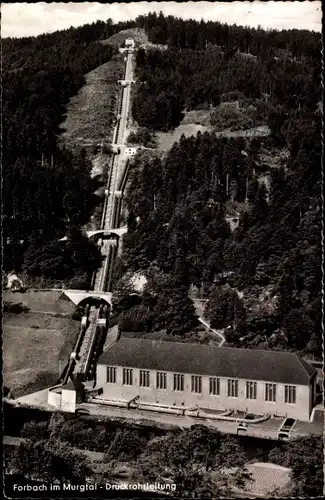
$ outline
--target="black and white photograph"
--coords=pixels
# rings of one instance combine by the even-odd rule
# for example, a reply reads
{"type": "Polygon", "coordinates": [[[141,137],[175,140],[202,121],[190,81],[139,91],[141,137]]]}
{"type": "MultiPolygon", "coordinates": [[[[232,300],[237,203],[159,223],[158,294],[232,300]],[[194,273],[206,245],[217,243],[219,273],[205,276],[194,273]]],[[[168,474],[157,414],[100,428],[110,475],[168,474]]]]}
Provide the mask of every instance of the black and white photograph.
{"type": "Polygon", "coordinates": [[[324,453],[322,231],[323,196],[322,181],[323,74],[322,2],[314,1],[69,2],[1,3],[2,62],[2,241],[3,461],[5,498],[201,499],[236,498],[311,498],[324,496],[324,453]]]}

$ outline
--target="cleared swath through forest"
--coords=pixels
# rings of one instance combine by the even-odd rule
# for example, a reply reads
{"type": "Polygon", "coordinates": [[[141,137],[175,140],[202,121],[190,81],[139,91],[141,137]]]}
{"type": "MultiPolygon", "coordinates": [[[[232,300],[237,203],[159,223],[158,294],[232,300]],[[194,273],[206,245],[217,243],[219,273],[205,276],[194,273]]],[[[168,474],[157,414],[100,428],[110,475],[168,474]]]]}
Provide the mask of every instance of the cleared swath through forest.
{"type": "MultiPolygon", "coordinates": [[[[124,142],[125,138],[126,122],[129,110],[130,92],[130,83],[126,83],[125,87],[121,82],[121,96],[119,104],[118,114],[119,118],[114,131],[112,145],[120,148],[113,155],[107,187],[102,219],[101,227],[103,234],[108,236],[111,231],[114,235],[114,229],[119,228],[119,223],[121,207],[121,198],[126,183],[127,165],[125,158],[125,147],[124,142]]],[[[71,358],[62,375],[62,383],[66,382],[72,372],[80,377],[84,380],[94,375],[94,358],[97,352],[95,348],[98,336],[103,333],[102,329],[99,325],[100,320],[103,312],[101,308],[97,308],[89,303],[88,312],[88,325],[78,343],[78,348],[76,351],[78,358],[75,363],[71,358]]],[[[104,239],[103,241],[102,254],[104,257],[102,265],[94,275],[93,280],[93,290],[105,292],[110,290],[112,273],[118,246],[118,240],[104,239]]],[[[127,51],[124,81],[130,82],[132,79],[132,52],[127,51]]]]}

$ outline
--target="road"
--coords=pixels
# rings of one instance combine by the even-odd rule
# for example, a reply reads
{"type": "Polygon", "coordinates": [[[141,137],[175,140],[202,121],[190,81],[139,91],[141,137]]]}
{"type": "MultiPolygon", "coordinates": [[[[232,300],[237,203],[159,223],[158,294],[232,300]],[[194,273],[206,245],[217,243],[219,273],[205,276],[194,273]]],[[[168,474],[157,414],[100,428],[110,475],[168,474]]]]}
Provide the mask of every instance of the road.
{"type": "Polygon", "coordinates": [[[219,342],[218,347],[222,347],[226,340],[224,336],[221,332],[214,329],[210,326],[208,322],[205,321],[202,317],[198,317],[199,322],[205,326],[209,331],[211,336],[215,337],[219,342]]]}

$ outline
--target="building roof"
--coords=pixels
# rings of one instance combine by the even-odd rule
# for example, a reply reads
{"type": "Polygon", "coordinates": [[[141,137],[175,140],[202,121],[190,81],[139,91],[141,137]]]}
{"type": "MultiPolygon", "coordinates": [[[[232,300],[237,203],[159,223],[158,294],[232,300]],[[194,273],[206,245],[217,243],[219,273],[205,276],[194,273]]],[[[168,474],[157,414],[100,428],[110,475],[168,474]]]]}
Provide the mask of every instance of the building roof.
{"type": "Polygon", "coordinates": [[[75,392],[76,388],[74,384],[71,380],[68,380],[68,382],[62,386],[62,389],[65,390],[74,390],[75,392]]]}
{"type": "Polygon", "coordinates": [[[116,366],[120,366],[165,371],[177,373],[184,373],[232,378],[301,385],[309,385],[310,379],[315,370],[310,364],[298,357],[295,353],[211,346],[189,343],[157,341],[129,338],[123,338],[105,351],[99,358],[98,364],[116,366]]]}

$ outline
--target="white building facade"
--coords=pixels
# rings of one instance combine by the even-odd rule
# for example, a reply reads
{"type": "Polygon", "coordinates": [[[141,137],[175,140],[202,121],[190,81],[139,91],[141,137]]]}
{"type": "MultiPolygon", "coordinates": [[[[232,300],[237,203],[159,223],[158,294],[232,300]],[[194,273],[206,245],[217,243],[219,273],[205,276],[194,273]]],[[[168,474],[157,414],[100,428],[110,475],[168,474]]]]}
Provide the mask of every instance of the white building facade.
{"type": "Polygon", "coordinates": [[[164,406],[179,406],[190,409],[195,407],[212,410],[230,410],[262,415],[268,414],[272,416],[289,417],[308,422],[315,402],[316,390],[316,370],[304,360],[292,353],[229,348],[222,348],[191,344],[133,339],[121,339],[100,357],[97,368],[97,386],[103,389],[102,397],[107,400],[126,402],[138,397],[140,402],[156,404],[164,406]]]}
{"type": "Polygon", "coordinates": [[[126,147],[125,150],[125,155],[128,156],[135,156],[137,152],[137,148],[133,147],[126,147]]]}

